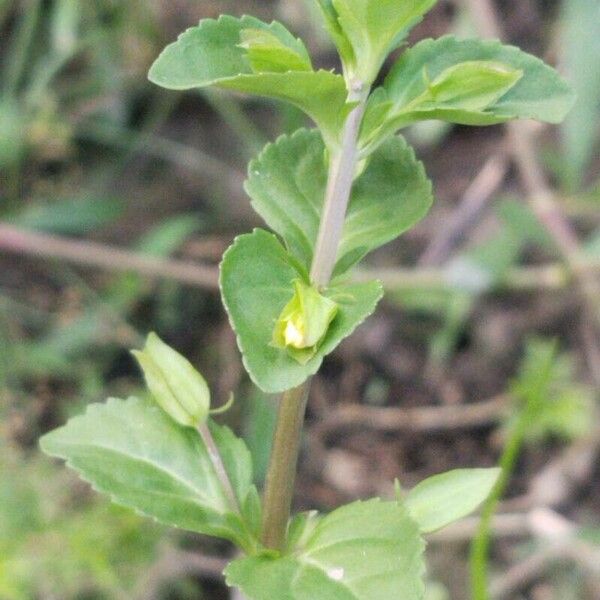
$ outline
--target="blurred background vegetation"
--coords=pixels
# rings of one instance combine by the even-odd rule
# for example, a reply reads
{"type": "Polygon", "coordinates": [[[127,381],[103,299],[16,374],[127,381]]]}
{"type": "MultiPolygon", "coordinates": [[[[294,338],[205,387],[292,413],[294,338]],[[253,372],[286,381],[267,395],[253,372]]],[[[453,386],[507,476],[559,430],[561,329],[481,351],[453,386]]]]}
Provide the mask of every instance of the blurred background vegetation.
{"type": "MultiPolygon", "coordinates": [[[[265,472],[275,400],[257,393],[245,375],[216,290],[216,270],[221,254],[236,234],[258,225],[242,189],[246,161],[270,139],[306,124],[299,113],[275,104],[211,93],[173,94],[149,85],[145,73],[158,52],[184,28],[223,12],[281,19],[308,42],[321,66],[335,67],[335,56],[318,21],[313,0],[0,0],[0,600],[174,599],[229,598],[218,574],[231,549],[206,539],[166,529],[109,504],[59,465],[39,455],[37,437],[93,401],[142,393],[141,379],[128,352],[153,329],[205,372],[219,404],[234,390],[238,402],[225,419],[247,438],[260,478],[265,472]]],[[[395,476],[407,487],[429,474],[455,467],[495,465],[524,413],[523,445],[494,525],[494,598],[543,600],[597,600],[600,596],[600,432],[598,425],[600,287],[600,4],[595,0],[442,0],[412,37],[497,34],[560,67],[578,92],[578,104],[561,129],[528,124],[482,129],[427,123],[407,132],[434,181],[438,201],[430,216],[400,241],[376,253],[369,267],[383,279],[389,294],[375,316],[327,362],[314,387],[297,498],[298,508],[329,508],[349,499],[372,494],[391,495],[395,476]]],[[[468,543],[475,520],[432,537],[429,599],[466,599],[468,543]]]]}

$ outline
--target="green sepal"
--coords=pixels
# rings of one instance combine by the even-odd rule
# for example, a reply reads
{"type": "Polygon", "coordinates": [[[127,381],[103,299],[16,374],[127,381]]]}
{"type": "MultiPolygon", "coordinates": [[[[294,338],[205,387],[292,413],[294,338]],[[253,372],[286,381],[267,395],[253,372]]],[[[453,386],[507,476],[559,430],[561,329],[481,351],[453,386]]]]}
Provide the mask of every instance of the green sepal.
{"type": "Polygon", "coordinates": [[[285,350],[273,346],[272,341],[275,324],[294,292],[294,282],[302,277],[290,256],[275,235],[256,228],[253,233],[239,236],[223,257],[220,280],[223,301],[236,334],[246,369],[257,386],[267,393],[277,393],[298,386],[318,370],[324,357],[330,353],[372,313],[382,295],[380,282],[371,282],[363,284],[336,284],[320,292],[338,305],[338,311],[313,355],[305,364],[301,364],[285,350]]]}
{"type": "Polygon", "coordinates": [[[268,24],[249,16],[238,18],[223,16],[217,20],[207,19],[180,35],[177,41],[167,46],[152,66],[149,73],[149,79],[156,84],[168,89],[181,90],[214,86],[281,100],[289,102],[305,112],[318,124],[329,147],[334,148],[338,145],[341,131],[352,106],[346,103],[347,91],[343,77],[328,71],[298,70],[299,66],[309,67],[310,61],[304,44],[290,33],[284,26],[276,22],[268,24]],[[259,35],[262,31],[263,41],[270,40],[270,45],[258,44],[259,35]]]}
{"type": "Polygon", "coordinates": [[[244,443],[227,428],[219,426],[209,420],[208,424],[240,506],[244,507],[242,516],[232,511],[230,502],[211,461],[209,452],[197,431],[179,425],[152,402],[136,398],[125,400],[109,399],[105,404],[90,404],[84,414],[70,419],[67,424],[43,436],[39,443],[44,452],[63,459],[98,491],[108,494],[114,502],[171,526],[227,539],[248,552],[253,552],[258,547],[256,522],[261,516],[256,504],[256,490],[252,483],[252,468],[250,454],[244,443]]]}
{"type": "MultiPolygon", "coordinates": [[[[301,264],[307,272],[310,268],[317,237],[327,182],[327,164],[324,144],[318,131],[301,129],[290,136],[283,136],[265,148],[258,158],[250,163],[245,189],[252,199],[252,205],[270,227],[283,238],[289,251],[301,264]]],[[[371,251],[392,240],[414,225],[426,215],[433,201],[431,184],[427,177],[423,166],[403,138],[397,137],[387,141],[371,156],[353,188],[338,253],[335,271],[336,277],[344,273],[371,251]]]]}
{"type": "Polygon", "coordinates": [[[294,295],[284,308],[275,325],[272,342],[275,347],[287,350],[288,354],[301,364],[306,364],[316,353],[319,345],[326,335],[329,327],[338,312],[338,307],[335,302],[319,293],[312,285],[308,285],[299,278],[293,281],[294,289],[294,295]]]}
{"type": "Polygon", "coordinates": [[[143,351],[132,351],[142,370],[148,387],[152,395],[161,408],[173,419],[181,425],[189,427],[196,427],[207,420],[210,407],[210,391],[204,378],[191,364],[187,359],[167,345],[154,333],[149,333],[143,351]]]}
{"type": "Polygon", "coordinates": [[[361,145],[373,148],[383,139],[400,129],[420,120],[437,119],[468,125],[491,125],[519,118],[527,118],[554,123],[561,122],[574,103],[574,96],[569,86],[556,71],[539,59],[512,46],[504,45],[497,41],[474,39],[460,40],[450,35],[437,39],[424,40],[402,54],[391,70],[382,87],[374,92],[369,101],[361,134],[361,145]],[[435,99],[428,94],[431,83],[436,82],[455,91],[435,99]],[[507,73],[494,73],[496,64],[507,73]]]}

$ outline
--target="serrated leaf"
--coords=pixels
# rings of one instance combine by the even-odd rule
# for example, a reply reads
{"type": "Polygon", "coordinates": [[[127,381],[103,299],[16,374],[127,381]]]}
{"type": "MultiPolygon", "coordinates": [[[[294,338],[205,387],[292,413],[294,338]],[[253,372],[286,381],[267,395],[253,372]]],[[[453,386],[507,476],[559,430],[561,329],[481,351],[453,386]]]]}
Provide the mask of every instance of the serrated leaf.
{"type": "MultiPolygon", "coordinates": [[[[283,136],[268,146],[258,158],[250,164],[246,190],[251,197],[253,207],[273,230],[282,236],[290,252],[308,270],[312,261],[323,205],[327,180],[327,169],[324,145],[317,131],[300,130],[291,136],[283,136]]],[[[412,150],[402,138],[393,138],[380,147],[371,158],[365,170],[354,185],[339,250],[335,275],[342,274],[372,250],[392,240],[424,217],[432,204],[432,190],[421,163],[417,161],[412,150]]]]}
{"type": "Polygon", "coordinates": [[[424,593],[423,575],[424,571],[423,551],[424,545],[417,527],[401,504],[396,502],[384,502],[377,499],[351,504],[338,509],[325,517],[317,524],[302,548],[298,548],[293,554],[279,558],[260,556],[233,561],[226,569],[227,582],[240,588],[249,600],[315,600],[389,600],[396,597],[405,600],[422,600],[424,593]]]}
{"type": "Polygon", "coordinates": [[[208,19],[200,22],[199,26],[187,30],[173,43],[166,48],[150,69],[149,76],[151,81],[165,88],[179,90],[215,86],[290,102],[305,112],[317,123],[330,146],[336,145],[346,117],[352,107],[346,103],[347,91],[343,77],[328,71],[297,70],[299,60],[310,61],[304,44],[277,22],[267,24],[253,17],[245,16],[239,19],[223,15],[217,20],[208,19]],[[256,48],[248,54],[248,30],[254,31],[255,41],[259,31],[271,39],[271,50],[256,48]],[[286,55],[290,61],[285,70],[286,55]]]}
{"type": "Polygon", "coordinates": [[[455,470],[431,477],[425,480],[412,489],[404,501],[410,515],[423,533],[433,532],[469,514],[485,501],[500,476],[501,470],[496,468],[490,469],[463,469],[455,470]]]}
{"type": "Polygon", "coordinates": [[[307,51],[303,48],[292,48],[283,43],[277,36],[268,31],[253,28],[241,30],[241,47],[247,49],[247,56],[253,71],[258,72],[312,71],[312,65],[307,51]]]}
{"type": "MultiPolygon", "coordinates": [[[[42,450],[48,454],[62,458],[98,491],[109,494],[116,503],[128,507],[168,525],[227,539],[247,549],[254,547],[254,539],[241,517],[232,511],[212,464],[207,449],[196,430],[179,426],[154,404],[137,398],[131,398],[126,401],[113,399],[104,404],[91,404],[83,415],[73,418],[64,426],[45,435],[40,442],[42,450]]],[[[247,447],[228,429],[211,423],[211,430],[240,505],[246,505],[248,496],[253,494],[251,460],[247,447]]]]}
{"type": "Polygon", "coordinates": [[[276,393],[298,386],[318,370],[324,357],[335,349],[337,345],[373,312],[382,294],[382,289],[378,282],[355,285],[337,285],[324,290],[322,294],[338,303],[338,312],[328,331],[313,357],[305,364],[300,364],[285,351],[272,345],[273,330],[280,314],[294,294],[294,280],[302,277],[293,260],[275,236],[257,228],[253,233],[239,236],[225,254],[221,266],[221,288],[224,303],[237,336],[246,368],[254,382],[265,392],[276,393]]]}
{"type": "Polygon", "coordinates": [[[430,39],[422,41],[401,55],[386,79],[382,91],[378,91],[370,100],[365,119],[368,126],[363,128],[362,137],[363,143],[382,138],[400,128],[421,120],[437,119],[468,125],[490,125],[518,118],[529,118],[552,123],[560,123],[572,106],[575,98],[569,86],[554,70],[539,59],[516,48],[499,42],[474,39],[460,40],[451,35],[434,40],[430,39]],[[427,95],[428,86],[443,79],[450,81],[461,73],[455,69],[475,61],[503,66],[508,71],[507,88],[504,94],[499,79],[492,87],[492,93],[483,94],[491,79],[486,75],[484,84],[479,76],[479,86],[467,85],[461,94],[453,94],[436,101],[427,95]],[[522,76],[510,87],[510,72],[522,72],[522,76]],[[382,103],[388,114],[383,121],[372,116],[373,112],[382,113],[382,103]],[[419,100],[429,98],[424,104],[419,100]],[[481,102],[484,97],[488,102],[481,102]]]}
{"type": "Polygon", "coordinates": [[[335,16],[344,37],[352,48],[354,64],[349,65],[350,78],[356,77],[364,83],[371,84],[376,77],[388,53],[400,44],[409,32],[437,2],[437,0],[414,0],[410,2],[398,2],[398,0],[332,0],[332,2],[322,2],[332,30],[335,16]]]}
{"type": "Polygon", "coordinates": [[[345,71],[351,70],[355,65],[354,51],[350,42],[343,31],[338,21],[338,17],[332,0],[317,0],[319,7],[324,18],[325,26],[331,37],[335,45],[342,60],[345,71]]]}
{"type": "Polygon", "coordinates": [[[468,111],[480,111],[495,103],[511,89],[523,77],[523,71],[508,67],[502,63],[494,61],[477,61],[473,60],[460,63],[443,71],[440,76],[433,81],[429,80],[423,97],[415,100],[415,105],[421,110],[435,109],[440,105],[456,105],[468,111]]]}
{"type": "Polygon", "coordinates": [[[357,179],[353,188],[337,259],[334,275],[342,274],[371,251],[394,239],[412,227],[426,216],[433,202],[432,187],[422,163],[416,159],[413,149],[407,144],[404,138],[396,136],[390,139],[373,154],[363,174],[357,179]]]}

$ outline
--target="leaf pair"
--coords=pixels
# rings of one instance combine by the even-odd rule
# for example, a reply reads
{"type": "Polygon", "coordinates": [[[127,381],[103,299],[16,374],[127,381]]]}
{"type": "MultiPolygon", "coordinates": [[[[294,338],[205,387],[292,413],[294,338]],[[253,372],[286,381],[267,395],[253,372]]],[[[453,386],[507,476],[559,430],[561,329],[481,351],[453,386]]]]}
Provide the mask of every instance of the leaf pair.
{"type": "MultiPolygon", "coordinates": [[[[330,352],[372,312],[381,296],[381,286],[375,282],[359,285],[348,285],[336,280],[323,294],[338,304],[338,311],[327,333],[314,354],[302,364],[285,352],[271,344],[274,328],[281,313],[292,297],[295,279],[306,278],[311,264],[323,206],[327,176],[325,147],[318,131],[300,130],[292,136],[284,136],[266,148],[260,156],[250,164],[246,187],[255,209],[285,242],[287,251],[275,236],[260,230],[238,238],[224,257],[221,269],[221,285],[224,302],[237,335],[247,369],[255,383],[266,392],[278,392],[297,386],[318,370],[324,356],[330,352]]],[[[364,172],[355,182],[338,253],[335,275],[339,277],[369,252],[395,238],[422,218],[428,211],[432,201],[431,186],[421,165],[402,138],[394,138],[383,145],[371,158],[364,172]]]]}
{"type": "MultiPolygon", "coordinates": [[[[169,89],[189,89],[213,86],[287,101],[301,109],[316,122],[329,149],[337,152],[344,122],[352,107],[347,101],[347,88],[357,81],[370,87],[388,53],[400,44],[410,30],[436,2],[432,0],[399,3],[395,0],[318,0],[327,28],[340,52],[347,80],[330,71],[315,71],[304,44],[278,22],[267,24],[253,17],[208,19],[181,35],[177,41],[167,47],[151,68],[150,81],[169,89]]],[[[382,86],[371,94],[364,121],[360,144],[369,153],[384,139],[399,129],[420,120],[437,119],[468,125],[490,125],[518,118],[529,118],[556,123],[561,121],[574,102],[573,92],[555,71],[540,60],[516,48],[493,41],[461,40],[447,36],[436,40],[424,40],[401,55],[382,86]]]]}
{"type": "Polygon", "coordinates": [[[209,424],[243,514],[232,513],[206,450],[196,431],[178,424],[154,404],[135,398],[126,401],[111,399],[105,404],[92,404],[83,415],[73,418],[64,426],[44,436],[41,441],[42,449],[49,454],[63,458],[99,491],[108,493],[114,501],[170,525],[230,540],[242,548],[247,556],[231,563],[226,572],[229,583],[240,587],[253,600],[289,599],[374,600],[399,597],[417,600],[423,595],[423,534],[440,528],[470,513],[487,497],[498,476],[498,469],[459,470],[430,478],[411,490],[405,498],[394,501],[372,500],[350,504],[322,517],[314,513],[296,516],[290,523],[288,549],[282,554],[262,551],[257,539],[260,522],[260,503],[252,481],[250,458],[245,445],[229,429],[209,424]]]}
{"type": "MultiPolygon", "coordinates": [[[[291,136],[282,136],[276,143],[268,145],[258,158],[250,163],[248,179],[245,188],[252,200],[252,206],[271,228],[284,239],[289,250],[306,271],[310,269],[324,202],[328,168],[325,147],[317,131],[300,130],[291,136]]],[[[355,181],[351,195],[338,254],[334,276],[341,275],[371,251],[394,239],[413,226],[426,215],[433,201],[431,184],[427,178],[422,163],[416,159],[413,151],[401,137],[388,140],[371,158],[362,175],[355,181]]]]}
{"type": "Polygon", "coordinates": [[[374,499],[345,506],[320,519],[314,515],[299,515],[290,526],[290,537],[299,541],[284,556],[260,555],[236,560],[225,569],[228,583],[239,587],[251,600],[313,600],[388,600],[395,597],[404,600],[419,600],[423,598],[424,544],[422,534],[434,531],[471,513],[485,500],[498,478],[500,469],[468,469],[453,471],[427,479],[412,490],[404,500],[388,501],[374,499]]]}
{"type": "Polygon", "coordinates": [[[237,336],[245,367],[253,380],[260,388],[269,393],[281,392],[299,385],[318,370],[324,358],[368,316],[372,313],[382,295],[382,288],[378,282],[355,285],[337,285],[329,288],[322,293],[338,305],[337,313],[320,344],[310,359],[301,363],[284,350],[272,344],[273,332],[282,311],[294,294],[294,283],[301,275],[294,260],[281,244],[275,235],[257,228],[253,233],[239,236],[224,256],[221,268],[221,288],[224,302],[237,336]]]}
{"type": "Polygon", "coordinates": [[[395,0],[318,0],[328,30],[337,47],[343,62],[348,81],[357,79],[368,85],[374,81],[387,55],[403,41],[410,31],[436,3],[438,0],[416,0],[409,2],[399,2],[395,0]]]}

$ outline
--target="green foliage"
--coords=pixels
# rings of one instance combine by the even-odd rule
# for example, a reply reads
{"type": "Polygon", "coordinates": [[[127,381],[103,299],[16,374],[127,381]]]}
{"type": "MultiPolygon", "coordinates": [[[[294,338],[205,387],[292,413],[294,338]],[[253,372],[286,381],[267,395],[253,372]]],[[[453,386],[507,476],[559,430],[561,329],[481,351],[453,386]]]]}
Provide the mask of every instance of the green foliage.
{"type": "Polygon", "coordinates": [[[275,399],[268,396],[254,386],[253,391],[249,394],[244,403],[244,428],[243,437],[251,454],[253,462],[253,470],[256,481],[260,483],[264,481],[267,472],[272,446],[272,440],[276,422],[276,404],[275,399]]]}
{"type": "MultiPolygon", "coordinates": [[[[325,357],[373,311],[382,295],[380,283],[349,284],[341,277],[368,253],[395,238],[423,218],[432,203],[431,186],[413,152],[394,132],[412,122],[435,118],[457,123],[485,125],[519,117],[558,122],[572,103],[571,92],[554,71],[532,56],[495,42],[459,41],[451,37],[422,42],[402,55],[381,87],[366,99],[388,53],[399,46],[412,26],[435,4],[435,0],[319,0],[319,4],[342,59],[346,78],[329,71],[315,71],[304,44],[278,23],[266,24],[252,17],[206,19],[168,46],[150,69],[150,80],[168,89],[183,90],[213,86],[289,102],[313,118],[320,131],[301,130],[270,144],[250,166],[247,188],[255,209],[278,236],[260,229],[237,238],[222,259],[220,282],[223,300],[252,380],[266,393],[295,389],[317,371],[325,357]],[[314,249],[332,231],[333,249],[314,249]],[[308,275],[320,269],[328,275],[334,262],[334,279],[308,275]]],[[[262,520],[262,507],[253,481],[249,449],[228,429],[206,421],[210,398],[206,383],[188,361],[151,335],[143,352],[137,352],[150,390],[164,410],[136,397],[88,407],[88,411],[40,440],[45,452],[63,458],[98,490],[109,494],[114,501],[170,525],[232,541],[246,554],[227,568],[228,583],[239,586],[250,600],[329,600],[422,600],[425,593],[422,533],[438,529],[476,509],[493,487],[496,501],[512,464],[504,461],[500,480],[498,470],[462,470],[436,476],[415,487],[404,501],[369,500],[344,506],[323,517],[312,513],[294,518],[285,532],[290,510],[284,506],[274,520],[282,525],[272,538],[262,520]]],[[[543,370],[520,390],[527,402],[525,416],[540,415],[541,399],[549,389],[552,361],[543,359],[543,370]]],[[[480,275],[486,268],[496,276],[515,256],[496,247],[468,268],[478,276],[477,292],[491,283],[480,275]]],[[[521,417],[513,439],[522,440],[526,419],[521,417]]],[[[267,501],[265,523],[274,515],[267,501]]],[[[468,303],[460,302],[460,320],[468,303]]]]}
{"type": "Polygon", "coordinates": [[[402,54],[387,77],[382,88],[375,90],[369,102],[362,135],[363,145],[374,144],[403,127],[420,120],[437,119],[468,125],[489,125],[517,118],[528,118],[555,123],[561,122],[574,103],[574,96],[570,88],[555,71],[540,60],[518,49],[495,41],[460,40],[450,35],[434,40],[424,40],[402,54]],[[443,92],[437,99],[436,90],[443,92]]]}
{"type": "Polygon", "coordinates": [[[385,502],[375,499],[364,502],[357,502],[338,509],[321,519],[303,541],[302,545],[286,556],[260,555],[234,561],[228,566],[226,573],[228,584],[240,587],[250,600],[313,600],[388,600],[392,598],[415,600],[422,598],[424,592],[422,556],[424,545],[416,525],[409,516],[405,507],[399,502],[385,502]]]}
{"type": "Polygon", "coordinates": [[[515,399],[515,409],[507,425],[509,433],[522,414],[527,423],[524,433],[525,439],[531,442],[540,441],[549,436],[555,436],[567,440],[577,439],[590,431],[595,420],[594,393],[591,388],[577,382],[573,357],[566,353],[559,353],[555,341],[539,338],[532,338],[527,344],[525,356],[518,376],[511,386],[511,393],[515,399]]]}
{"type": "MultiPolygon", "coordinates": [[[[255,546],[254,532],[250,530],[245,519],[232,511],[211,460],[208,450],[196,431],[178,425],[157,407],[136,397],[126,401],[111,399],[105,404],[90,405],[85,414],[72,419],[64,426],[44,436],[40,442],[42,449],[47,453],[64,459],[99,491],[107,493],[119,504],[129,507],[169,525],[225,538],[248,550],[255,546]]],[[[251,459],[245,445],[227,429],[213,424],[211,430],[230,476],[239,504],[245,507],[253,495],[251,459]]],[[[255,522],[255,515],[249,521],[255,522]]]]}
{"type": "Polygon", "coordinates": [[[26,208],[9,220],[13,223],[25,228],[54,233],[77,235],[85,233],[111,223],[121,216],[125,207],[123,201],[117,198],[84,197],[36,204],[26,208]]]}
{"type": "Polygon", "coordinates": [[[238,344],[242,352],[245,366],[254,382],[265,392],[276,393],[298,386],[318,370],[325,355],[329,353],[363,321],[373,312],[382,294],[381,287],[377,282],[362,284],[337,284],[322,291],[324,296],[337,303],[339,311],[313,357],[302,365],[285,351],[272,345],[273,330],[282,311],[293,295],[294,281],[303,277],[303,273],[275,236],[257,228],[253,233],[240,236],[224,256],[221,268],[221,288],[224,302],[233,326],[238,337],[238,344]]]}
{"type": "Polygon", "coordinates": [[[158,543],[163,533],[162,528],[138,517],[129,511],[106,503],[96,498],[87,499],[73,492],[74,478],[63,469],[58,469],[45,458],[38,456],[26,456],[7,445],[0,437],[0,471],[2,478],[0,489],[0,597],[4,600],[28,600],[46,595],[67,600],[80,600],[82,588],[99,600],[108,600],[131,597],[136,583],[155,558],[158,543]]]}
{"type": "Polygon", "coordinates": [[[0,98],[0,168],[4,170],[12,168],[19,164],[26,152],[27,148],[27,142],[25,134],[25,125],[26,121],[21,109],[12,98],[0,98]]]}
{"type": "Polygon", "coordinates": [[[419,526],[421,532],[427,533],[440,529],[453,522],[471,513],[486,499],[498,479],[500,473],[500,469],[461,469],[447,472],[427,479],[417,485],[406,497],[405,504],[411,517],[419,526]]]}
{"type": "Polygon", "coordinates": [[[279,23],[266,24],[255,18],[246,16],[240,19],[224,16],[217,20],[203,20],[198,27],[189,29],[174,43],[167,47],[151,68],[149,75],[150,81],[169,89],[182,90],[213,85],[242,92],[288,101],[307,113],[319,126],[330,147],[336,147],[342,126],[350,108],[346,103],[346,90],[343,78],[330,72],[309,70],[310,61],[303,43],[294,37],[279,23]],[[299,61],[304,63],[304,70],[297,70],[299,61]]]}
{"type": "Polygon", "coordinates": [[[566,182],[572,190],[579,188],[582,184],[586,169],[594,155],[594,151],[598,143],[598,124],[600,116],[600,61],[596,60],[600,53],[600,36],[598,36],[598,4],[592,0],[567,0],[562,2],[562,34],[563,62],[577,96],[577,101],[573,111],[567,116],[562,127],[564,146],[564,152],[561,172],[566,175],[566,182]]]}
{"type": "Polygon", "coordinates": [[[421,0],[399,3],[395,0],[318,0],[328,28],[343,60],[348,81],[358,80],[370,85],[376,77],[387,55],[403,41],[409,32],[435,4],[438,0],[421,0]]]}
{"type": "Polygon", "coordinates": [[[240,46],[247,50],[247,57],[253,72],[276,72],[299,71],[312,71],[312,65],[308,53],[302,44],[288,45],[274,34],[267,30],[261,29],[243,29],[240,35],[241,42],[240,46]]]}
{"type": "Polygon", "coordinates": [[[594,421],[593,392],[572,384],[572,365],[569,359],[559,354],[556,340],[529,339],[518,376],[510,389],[517,402],[505,429],[505,444],[500,460],[501,473],[482,510],[482,518],[471,548],[470,566],[472,586],[472,595],[475,600],[485,600],[489,599],[488,584],[488,557],[490,549],[492,519],[514,471],[524,443],[528,440],[538,440],[553,433],[567,439],[586,433],[594,421]]]}
{"type": "MultiPolygon", "coordinates": [[[[252,199],[252,205],[271,228],[283,238],[289,251],[308,272],[312,261],[323,205],[327,180],[327,168],[325,148],[317,131],[299,130],[292,136],[282,136],[273,144],[268,145],[258,158],[250,163],[246,190],[252,199]]],[[[401,137],[390,140],[374,153],[353,188],[339,249],[335,275],[342,274],[371,251],[392,240],[414,225],[427,214],[432,202],[431,185],[425,174],[422,163],[416,160],[414,153],[401,137]]]]}

